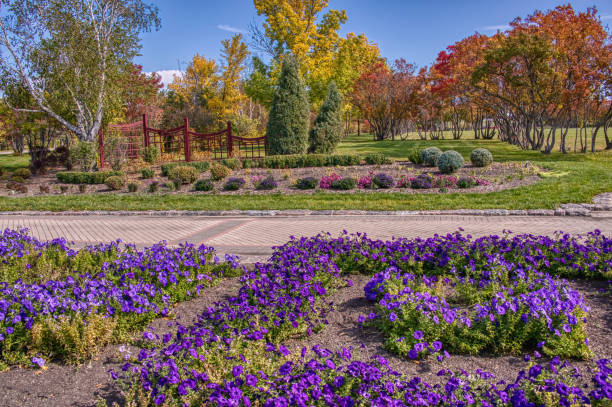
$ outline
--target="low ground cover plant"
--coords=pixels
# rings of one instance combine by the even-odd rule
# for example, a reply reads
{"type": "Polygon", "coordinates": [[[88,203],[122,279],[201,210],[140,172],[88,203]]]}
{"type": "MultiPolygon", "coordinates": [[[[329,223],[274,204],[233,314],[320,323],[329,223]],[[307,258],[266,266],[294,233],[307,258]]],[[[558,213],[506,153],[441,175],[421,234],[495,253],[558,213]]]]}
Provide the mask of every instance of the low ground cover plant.
{"type": "Polygon", "coordinates": [[[389,175],[385,173],[377,173],[372,179],[372,183],[377,187],[382,189],[386,189],[391,188],[394,186],[394,182],[393,178],[389,175]]]}
{"type": "Polygon", "coordinates": [[[246,181],[242,178],[233,177],[228,179],[223,186],[224,191],[236,191],[242,188],[244,185],[246,181]]]}
{"type": "Polygon", "coordinates": [[[142,169],[141,171],[141,175],[143,179],[150,179],[154,177],[154,173],[155,174],[153,169],[142,169]]]}
{"type": "Polygon", "coordinates": [[[297,180],[295,185],[297,189],[304,190],[313,189],[317,188],[316,187],[319,182],[316,178],[312,177],[308,177],[304,178],[301,178],[297,180]]]}
{"type": "MultiPolygon", "coordinates": [[[[115,191],[119,190],[123,188],[126,182],[125,177],[121,176],[110,176],[112,177],[108,177],[105,181],[106,186],[112,190],[115,191]]],[[[81,187],[81,185],[85,186],[85,184],[80,184],[79,187],[81,187]]]]}
{"type": "Polygon", "coordinates": [[[225,262],[218,261],[212,248],[204,246],[183,245],[173,249],[164,244],[159,244],[141,251],[132,246],[121,247],[119,242],[73,250],[63,238],[41,243],[24,232],[6,230],[0,234],[0,252],[3,260],[0,266],[0,366],[20,364],[40,364],[49,359],[73,363],[83,362],[107,343],[115,341],[128,341],[156,317],[171,315],[173,305],[195,295],[203,288],[215,283],[221,276],[238,274],[236,259],[228,255],[225,262]]]}
{"type": "Polygon", "coordinates": [[[277,188],[278,187],[278,183],[274,178],[273,176],[269,176],[257,181],[254,186],[256,190],[272,190],[277,188]]]}
{"type": "Polygon", "coordinates": [[[350,190],[355,189],[356,185],[356,182],[354,178],[348,177],[343,177],[345,178],[338,179],[331,182],[330,188],[336,190],[350,190]]]}
{"type": "Polygon", "coordinates": [[[588,357],[589,351],[584,335],[583,317],[588,317],[583,300],[567,284],[563,277],[603,279],[611,278],[612,241],[596,231],[583,238],[561,235],[554,237],[523,235],[488,236],[475,239],[456,234],[425,239],[396,239],[385,242],[368,239],[363,235],[343,235],[335,239],[323,234],[312,238],[295,238],[277,249],[269,261],[244,275],[240,293],[205,310],[193,327],[178,326],[176,334],[157,339],[152,331],[144,335],[152,341],[141,349],[138,359],[129,360],[115,376],[123,375],[130,397],[139,396],[153,405],[406,405],[448,405],[452,406],[477,405],[561,405],[606,403],[611,399],[612,369],[608,360],[597,361],[597,370],[581,377],[554,353],[558,352],[580,358],[588,357]],[[427,352],[444,358],[447,352],[512,354],[525,352],[534,358],[513,382],[500,382],[489,373],[440,371],[442,383],[434,386],[418,378],[406,378],[392,371],[386,359],[360,360],[350,348],[335,353],[317,346],[292,353],[283,344],[283,340],[325,329],[326,315],[333,305],[325,300],[329,292],[351,284],[350,274],[373,275],[364,292],[369,300],[378,302],[376,314],[358,319],[376,324],[387,338],[387,346],[408,359],[427,357],[427,352]],[[463,349],[457,338],[471,333],[473,348],[463,349]],[[390,344],[398,325],[404,324],[403,334],[390,344]],[[500,341],[483,345],[483,336],[491,335],[500,341]],[[542,354],[553,356],[549,363],[540,361],[542,354]]]}
{"type": "Polygon", "coordinates": [[[201,191],[205,192],[214,190],[214,185],[212,181],[208,179],[203,179],[199,180],[195,183],[194,188],[197,191],[201,191]]]}
{"type": "Polygon", "coordinates": [[[67,184],[104,184],[107,178],[114,176],[124,176],[125,174],[119,171],[109,171],[87,172],[78,172],[58,172],[56,176],[59,182],[67,184]]]}
{"type": "Polygon", "coordinates": [[[188,166],[192,167],[196,169],[200,172],[204,172],[208,170],[211,164],[207,161],[197,161],[195,162],[191,162],[171,163],[161,164],[161,172],[162,176],[168,177],[171,171],[178,166],[188,166]]]}

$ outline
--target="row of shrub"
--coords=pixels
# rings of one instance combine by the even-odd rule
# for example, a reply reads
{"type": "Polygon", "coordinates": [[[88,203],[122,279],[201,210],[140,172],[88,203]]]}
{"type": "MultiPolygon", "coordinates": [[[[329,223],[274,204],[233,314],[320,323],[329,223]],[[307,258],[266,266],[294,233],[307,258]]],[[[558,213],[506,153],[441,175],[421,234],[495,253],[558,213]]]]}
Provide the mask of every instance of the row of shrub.
{"type": "MultiPolygon", "coordinates": [[[[430,147],[421,150],[417,149],[413,150],[409,153],[409,160],[413,163],[430,167],[438,167],[442,173],[452,173],[463,167],[464,160],[460,153],[453,150],[449,150],[444,152],[437,147],[430,147]]],[[[491,152],[484,148],[475,148],[470,155],[470,161],[474,167],[486,167],[493,163],[493,156],[491,152]]]]}
{"type": "Polygon", "coordinates": [[[65,172],[59,172],[55,175],[59,181],[66,184],[104,184],[109,177],[123,177],[126,175],[122,172],[118,171],[108,171],[88,172],[84,172],[69,171],[65,172]]]}

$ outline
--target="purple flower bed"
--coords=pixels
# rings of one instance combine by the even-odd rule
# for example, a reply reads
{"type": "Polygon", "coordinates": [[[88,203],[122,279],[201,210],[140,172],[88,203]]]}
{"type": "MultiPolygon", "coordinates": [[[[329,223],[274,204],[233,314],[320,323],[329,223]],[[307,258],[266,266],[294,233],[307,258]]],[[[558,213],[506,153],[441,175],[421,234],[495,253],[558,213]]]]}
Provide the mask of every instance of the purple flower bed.
{"type": "MultiPolygon", "coordinates": [[[[18,232],[7,230],[0,234],[0,251],[3,259],[0,270],[4,280],[0,284],[0,363],[10,363],[27,360],[32,350],[28,332],[42,322],[50,319],[65,322],[83,321],[94,315],[115,319],[119,325],[136,333],[156,317],[169,315],[174,304],[189,299],[225,275],[237,275],[238,266],[235,257],[227,256],[224,263],[220,262],[212,248],[204,246],[196,247],[189,244],[173,248],[161,243],[141,251],[132,246],[120,247],[119,241],[106,245],[91,246],[78,251],[70,249],[66,241],[62,239],[42,243],[26,235],[24,231],[18,232]],[[66,269],[60,278],[46,281],[24,281],[24,274],[21,270],[41,270],[49,265],[66,269]],[[78,268],[90,270],[81,272],[78,268]]],[[[68,358],[72,355],[54,354],[42,357],[68,358]]]]}
{"type": "MultiPolygon", "coordinates": [[[[135,360],[125,365],[123,374],[134,392],[144,390],[153,404],[244,406],[254,404],[267,406],[286,405],[467,405],[478,401],[484,405],[530,405],[546,398],[563,405],[610,399],[612,374],[608,360],[599,361],[599,370],[584,378],[593,380],[590,391],[579,390],[575,377],[563,374],[558,357],[548,366],[531,363],[528,372],[520,371],[514,383],[498,383],[484,371],[471,375],[443,371],[445,385],[430,385],[417,378],[399,377],[380,357],[372,362],[355,360],[348,349],[337,355],[315,346],[313,358],[305,348],[300,355],[291,355],[281,343],[287,338],[311,333],[324,327],[326,315],[333,305],[326,301],[327,292],[351,283],[342,277],[354,273],[370,274],[374,276],[366,291],[367,298],[378,301],[379,312],[372,319],[407,324],[410,337],[403,339],[411,350],[430,351],[443,355],[446,349],[470,353],[460,347],[463,333],[476,332],[479,324],[508,326],[507,317],[516,329],[515,334],[526,333],[529,339],[515,344],[516,348],[498,349],[496,353],[533,352],[534,357],[579,346],[588,357],[588,348],[581,336],[581,316],[586,310],[579,295],[568,288],[560,277],[609,278],[612,267],[612,241],[595,231],[584,239],[563,235],[553,238],[538,236],[491,236],[474,239],[457,234],[426,239],[398,239],[386,242],[370,240],[364,235],[294,239],[276,250],[268,263],[260,264],[242,278],[243,285],[238,295],[207,309],[192,328],[178,325],[176,333],[157,338],[153,332],[145,335],[153,340],[135,360]],[[433,295],[440,282],[463,293],[473,306],[464,312],[451,305],[441,296],[433,295]],[[412,307],[414,312],[403,314],[404,307],[412,307]],[[437,314],[441,322],[437,325],[431,322],[437,314]],[[565,343],[555,345],[556,338],[565,343]]],[[[394,333],[381,326],[385,335],[391,338],[394,333]]]]}

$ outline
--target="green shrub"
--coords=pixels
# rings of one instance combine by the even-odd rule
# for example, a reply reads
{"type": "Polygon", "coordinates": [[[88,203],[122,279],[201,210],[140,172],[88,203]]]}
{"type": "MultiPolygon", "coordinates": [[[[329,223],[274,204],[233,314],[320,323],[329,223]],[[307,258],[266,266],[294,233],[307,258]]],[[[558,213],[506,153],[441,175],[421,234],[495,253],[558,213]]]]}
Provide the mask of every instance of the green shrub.
{"type": "Polygon", "coordinates": [[[11,179],[12,182],[19,183],[24,183],[25,181],[25,179],[19,176],[12,176],[11,179]]]}
{"type": "Polygon", "coordinates": [[[6,173],[6,169],[4,167],[0,166],[0,176],[4,176],[6,173]]]}
{"type": "Polygon", "coordinates": [[[28,189],[24,184],[13,181],[9,181],[7,184],[7,189],[22,193],[27,193],[28,189]]]}
{"type": "Polygon", "coordinates": [[[430,147],[425,149],[420,152],[420,160],[422,164],[426,166],[433,167],[437,166],[437,162],[439,158],[442,154],[442,152],[439,148],[435,147],[430,147]]]}
{"type": "Polygon", "coordinates": [[[74,146],[70,150],[70,159],[71,163],[78,165],[82,171],[90,171],[96,167],[96,152],[94,147],[94,143],[88,142],[80,142],[74,146]]]}
{"type": "Polygon", "coordinates": [[[347,177],[332,182],[331,185],[331,189],[338,190],[351,190],[355,188],[356,186],[356,182],[353,178],[347,177]]]}
{"type": "MultiPolygon", "coordinates": [[[[268,156],[264,157],[261,161],[252,163],[261,168],[269,168],[273,169],[294,168],[319,167],[334,166],[353,166],[360,165],[361,161],[361,157],[357,155],[345,154],[310,154],[306,155],[300,155],[268,156]]],[[[245,161],[243,161],[243,167],[248,168],[244,166],[245,161]]]]}
{"type": "Polygon", "coordinates": [[[122,176],[110,176],[112,177],[108,177],[105,181],[105,185],[111,189],[112,190],[120,190],[125,184],[125,178],[122,176]]]}
{"type": "Polygon", "coordinates": [[[154,193],[158,191],[159,187],[159,183],[158,181],[154,181],[149,184],[148,191],[150,193],[154,193]]]}
{"type": "Polygon", "coordinates": [[[56,175],[57,179],[62,183],[69,184],[104,184],[107,178],[114,176],[119,176],[123,177],[124,173],[117,171],[100,171],[98,172],[58,172],[56,175]]]}
{"type": "Polygon", "coordinates": [[[216,163],[215,163],[211,166],[210,170],[211,174],[211,178],[216,181],[221,180],[225,178],[230,175],[232,171],[227,167],[223,165],[216,163]]]}
{"type": "Polygon", "coordinates": [[[457,183],[457,187],[461,189],[471,188],[472,187],[476,185],[476,181],[471,178],[467,177],[463,177],[458,179],[457,183]]]}
{"type": "Polygon", "coordinates": [[[79,184],[78,187],[79,192],[82,194],[86,193],[87,191],[87,184],[79,184]]]}
{"type": "Polygon", "coordinates": [[[138,184],[134,182],[132,182],[128,184],[128,190],[130,193],[134,193],[138,191],[138,184]]]}
{"type": "Polygon", "coordinates": [[[464,160],[462,156],[457,152],[453,150],[449,150],[444,152],[438,159],[437,163],[438,167],[441,172],[446,174],[453,173],[462,168],[464,164],[464,160]]]}
{"type": "Polygon", "coordinates": [[[392,164],[393,162],[392,160],[381,153],[371,153],[364,156],[364,161],[369,165],[375,165],[392,164]]]}
{"type": "Polygon", "coordinates": [[[142,150],[142,157],[144,161],[151,164],[155,164],[158,160],[160,155],[159,149],[155,146],[153,145],[149,145],[142,150]]]}
{"type": "Polygon", "coordinates": [[[241,162],[239,159],[235,158],[228,158],[220,160],[221,164],[231,169],[232,170],[236,170],[240,168],[241,166],[241,162]]]}
{"type": "Polygon", "coordinates": [[[169,174],[169,179],[179,184],[179,185],[190,184],[196,181],[199,175],[199,171],[194,167],[185,165],[181,165],[172,169],[169,174]]]}
{"type": "Polygon", "coordinates": [[[194,186],[195,191],[211,191],[214,189],[214,185],[212,181],[209,179],[201,179],[196,182],[194,186]]]}
{"type": "Polygon", "coordinates": [[[169,176],[171,170],[179,166],[189,166],[195,168],[201,172],[205,172],[210,167],[210,163],[206,161],[202,161],[198,162],[192,162],[170,163],[166,163],[161,166],[161,172],[162,176],[167,177],[169,176]]]}
{"type": "Polygon", "coordinates": [[[300,76],[300,63],[294,55],[288,55],[283,59],[280,77],[275,92],[269,114],[266,133],[269,153],[273,155],[304,154],[308,146],[308,132],[310,124],[310,110],[307,90],[300,76]]]}
{"type": "Polygon", "coordinates": [[[470,160],[473,166],[478,167],[485,167],[489,165],[493,162],[493,156],[490,151],[484,148],[477,148],[472,151],[470,156],[470,160]]]}
{"type": "Polygon", "coordinates": [[[242,168],[248,169],[250,168],[254,168],[258,166],[256,162],[254,160],[250,159],[243,159],[241,164],[242,168]]]}
{"type": "Polygon", "coordinates": [[[141,171],[141,175],[143,179],[150,179],[154,177],[154,170],[152,169],[142,169],[141,171]]]}
{"type": "Polygon", "coordinates": [[[318,183],[317,179],[313,177],[309,177],[305,178],[297,179],[295,187],[301,190],[315,189],[318,183]]]}
{"type": "Polygon", "coordinates": [[[342,114],[342,96],[338,90],[335,82],[331,81],[328,86],[326,97],[316,118],[309,135],[309,152],[314,153],[332,153],[342,138],[343,125],[342,114]]]}
{"type": "Polygon", "coordinates": [[[414,164],[421,165],[423,164],[423,160],[421,154],[421,150],[418,148],[412,148],[408,153],[408,158],[410,162],[414,164]]]}
{"type": "Polygon", "coordinates": [[[20,177],[24,179],[29,179],[31,176],[31,171],[27,168],[18,168],[12,173],[13,177],[20,177]]]}

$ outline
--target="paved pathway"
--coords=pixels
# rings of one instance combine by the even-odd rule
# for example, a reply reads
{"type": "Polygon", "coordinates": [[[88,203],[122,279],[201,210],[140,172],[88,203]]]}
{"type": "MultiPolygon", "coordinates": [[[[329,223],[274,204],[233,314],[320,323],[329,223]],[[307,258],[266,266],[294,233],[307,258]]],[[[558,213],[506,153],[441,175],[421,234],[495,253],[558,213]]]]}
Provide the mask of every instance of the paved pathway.
{"type": "Polygon", "coordinates": [[[581,217],[455,216],[436,215],[428,216],[337,216],[255,217],[213,217],[93,216],[27,216],[8,215],[0,217],[0,229],[10,228],[15,229],[28,228],[35,237],[44,240],[60,237],[64,237],[80,246],[93,243],[108,242],[119,238],[128,243],[134,243],[141,247],[165,240],[170,244],[175,245],[185,241],[197,244],[201,243],[215,247],[219,253],[231,253],[239,255],[246,261],[260,261],[271,253],[271,247],[285,243],[292,236],[311,236],[321,232],[329,232],[335,236],[345,230],[349,232],[366,232],[371,238],[388,239],[395,237],[427,237],[436,233],[443,234],[457,231],[460,227],[472,235],[499,234],[505,229],[517,233],[551,234],[559,230],[570,233],[585,233],[597,229],[612,236],[612,218],[581,217]]]}

